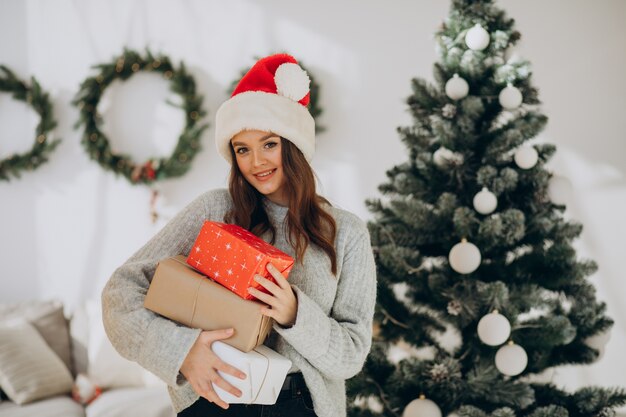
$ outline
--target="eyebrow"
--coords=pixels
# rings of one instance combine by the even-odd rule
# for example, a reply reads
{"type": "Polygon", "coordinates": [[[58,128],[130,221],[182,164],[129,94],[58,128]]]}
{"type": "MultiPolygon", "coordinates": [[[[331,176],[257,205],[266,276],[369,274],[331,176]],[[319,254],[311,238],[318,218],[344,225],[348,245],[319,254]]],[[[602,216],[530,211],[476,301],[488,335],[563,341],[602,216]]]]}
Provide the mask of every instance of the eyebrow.
{"type": "MultiPolygon", "coordinates": [[[[278,135],[273,133],[271,133],[267,135],[260,138],[259,141],[265,141],[273,137],[278,137],[278,135]]],[[[232,146],[246,146],[246,144],[244,143],[238,142],[234,142],[233,141],[232,146]]]]}

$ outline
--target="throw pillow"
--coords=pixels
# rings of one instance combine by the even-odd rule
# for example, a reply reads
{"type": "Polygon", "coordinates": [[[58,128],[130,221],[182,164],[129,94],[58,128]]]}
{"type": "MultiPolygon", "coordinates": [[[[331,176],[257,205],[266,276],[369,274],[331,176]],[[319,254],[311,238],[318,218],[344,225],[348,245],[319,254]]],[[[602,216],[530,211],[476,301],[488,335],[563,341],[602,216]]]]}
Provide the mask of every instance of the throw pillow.
{"type": "Polygon", "coordinates": [[[63,362],[45,341],[36,329],[26,321],[12,325],[0,324],[0,387],[12,401],[20,405],[52,396],[69,393],[72,388],[72,376],[63,362]]]}
{"type": "Polygon", "coordinates": [[[53,300],[51,301],[31,301],[0,305],[0,323],[18,319],[24,319],[33,325],[41,335],[46,342],[59,357],[70,371],[73,373],[73,369],[71,359],[70,342],[68,324],[63,312],[63,304],[59,301],[53,300]]]}

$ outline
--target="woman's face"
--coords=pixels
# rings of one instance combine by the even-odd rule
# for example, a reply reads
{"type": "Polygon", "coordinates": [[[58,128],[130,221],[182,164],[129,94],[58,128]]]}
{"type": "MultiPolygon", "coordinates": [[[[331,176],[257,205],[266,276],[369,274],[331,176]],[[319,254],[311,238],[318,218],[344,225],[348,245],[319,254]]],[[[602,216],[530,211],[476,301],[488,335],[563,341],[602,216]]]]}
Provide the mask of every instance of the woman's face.
{"type": "Polygon", "coordinates": [[[282,168],[281,138],[277,135],[268,132],[256,130],[247,130],[239,133],[233,137],[231,141],[238,166],[244,177],[254,188],[273,202],[284,206],[288,205],[287,197],[284,193],[284,185],[286,181],[282,168]]]}

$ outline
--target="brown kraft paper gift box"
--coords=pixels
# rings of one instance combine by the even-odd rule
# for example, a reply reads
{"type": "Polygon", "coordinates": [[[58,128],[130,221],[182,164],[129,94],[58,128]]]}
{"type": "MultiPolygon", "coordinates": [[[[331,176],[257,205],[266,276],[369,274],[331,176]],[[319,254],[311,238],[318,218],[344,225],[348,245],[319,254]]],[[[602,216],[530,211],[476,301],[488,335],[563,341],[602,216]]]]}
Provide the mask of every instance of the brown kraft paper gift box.
{"type": "Polygon", "coordinates": [[[244,352],[248,352],[263,343],[272,328],[272,319],[260,313],[265,304],[256,301],[243,299],[226,288],[194,270],[187,264],[185,256],[179,255],[159,262],[144,302],[144,307],[159,314],[189,327],[210,330],[231,328],[235,330],[233,336],[222,341],[244,352]]]}

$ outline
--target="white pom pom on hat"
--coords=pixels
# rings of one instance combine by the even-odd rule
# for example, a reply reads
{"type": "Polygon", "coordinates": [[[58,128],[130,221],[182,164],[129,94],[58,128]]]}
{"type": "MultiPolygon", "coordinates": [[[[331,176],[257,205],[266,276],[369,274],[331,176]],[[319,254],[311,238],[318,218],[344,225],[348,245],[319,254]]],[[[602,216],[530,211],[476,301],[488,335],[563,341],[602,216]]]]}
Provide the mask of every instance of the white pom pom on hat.
{"type": "Polygon", "coordinates": [[[307,74],[298,64],[290,63],[283,63],[277,69],[274,78],[276,85],[278,94],[289,98],[295,101],[301,101],[309,92],[310,79],[307,74]]]}
{"type": "Polygon", "coordinates": [[[234,90],[230,99],[223,103],[218,110],[216,116],[215,137],[217,149],[227,161],[231,163],[230,139],[242,130],[258,130],[272,132],[292,142],[302,153],[310,163],[315,149],[315,122],[307,108],[310,98],[310,80],[307,74],[298,64],[295,58],[287,54],[275,54],[261,59],[243,76],[234,90]]]}

